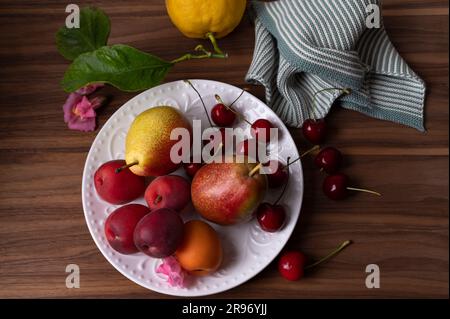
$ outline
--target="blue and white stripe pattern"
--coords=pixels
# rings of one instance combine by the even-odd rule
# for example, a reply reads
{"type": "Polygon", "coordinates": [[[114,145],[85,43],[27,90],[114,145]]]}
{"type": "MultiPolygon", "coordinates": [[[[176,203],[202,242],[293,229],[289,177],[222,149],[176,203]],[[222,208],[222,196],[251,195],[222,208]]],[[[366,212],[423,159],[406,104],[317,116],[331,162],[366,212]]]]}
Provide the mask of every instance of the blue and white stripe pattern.
{"type": "Polygon", "coordinates": [[[380,0],[281,0],[273,2],[252,2],[255,13],[256,44],[252,63],[246,77],[247,82],[262,84],[266,90],[266,101],[289,126],[300,127],[307,118],[324,118],[336,100],[344,108],[361,112],[370,116],[403,124],[424,131],[423,114],[425,95],[425,83],[412,70],[402,58],[392,44],[381,21],[381,28],[367,28],[366,23],[368,6],[372,4],[381,6],[380,0]],[[314,106],[312,102],[316,91],[333,88],[351,88],[351,95],[344,95],[341,90],[326,91],[319,95],[314,106]]]}

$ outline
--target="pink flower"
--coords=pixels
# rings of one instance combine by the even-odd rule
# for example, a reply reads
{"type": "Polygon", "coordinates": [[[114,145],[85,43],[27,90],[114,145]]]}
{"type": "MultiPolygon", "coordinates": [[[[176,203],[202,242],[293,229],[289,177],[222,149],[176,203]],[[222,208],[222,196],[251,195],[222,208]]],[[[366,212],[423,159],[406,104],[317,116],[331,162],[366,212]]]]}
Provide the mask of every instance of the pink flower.
{"type": "Polygon", "coordinates": [[[168,284],[174,287],[181,287],[181,288],[185,287],[186,272],[182,269],[175,257],[171,256],[171,257],[164,258],[162,263],[158,267],[156,270],[156,273],[160,273],[166,275],[167,277],[168,284]]]}
{"type": "Polygon", "coordinates": [[[69,128],[73,130],[86,131],[94,131],[96,126],[96,114],[95,109],[99,108],[105,101],[105,97],[97,97],[90,100],[86,96],[94,92],[99,88],[103,86],[103,84],[93,84],[80,89],[76,93],[71,93],[63,106],[64,116],[64,120],[68,125],[69,128]]]}
{"type": "Polygon", "coordinates": [[[90,84],[82,88],[75,92],[76,93],[80,95],[89,95],[93,93],[104,86],[104,84],[100,83],[92,83],[94,84],[90,84]]]}

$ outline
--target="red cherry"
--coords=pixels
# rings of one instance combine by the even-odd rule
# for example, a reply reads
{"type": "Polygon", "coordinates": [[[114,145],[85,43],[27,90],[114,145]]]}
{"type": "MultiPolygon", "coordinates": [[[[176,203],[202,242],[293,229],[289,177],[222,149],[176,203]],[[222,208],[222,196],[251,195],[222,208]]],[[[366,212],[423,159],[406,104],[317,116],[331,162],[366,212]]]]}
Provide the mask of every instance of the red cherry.
{"type": "Polygon", "coordinates": [[[257,119],[251,126],[251,135],[258,140],[264,135],[265,137],[265,141],[266,143],[270,142],[271,136],[271,128],[275,128],[270,121],[269,121],[265,119],[257,119]]]}
{"type": "Polygon", "coordinates": [[[184,163],[183,165],[184,171],[185,169],[186,174],[192,178],[195,176],[198,171],[202,168],[203,164],[201,163],[184,163]]]}
{"type": "Polygon", "coordinates": [[[257,209],[256,214],[257,219],[261,227],[264,231],[271,232],[275,232],[281,229],[284,223],[286,216],[285,209],[280,205],[274,205],[267,203],[261,203],[257,209]]]}
{"type": "Polygon", "coordinates": [[[271,188],[278,188],[282,186],[286,183],[288,177],[288,173],[286,167],[279,162],[274,160],[272,160],[267,163],[263,165],[265,166],[276,167],[276,170],[267,174],[266,175],[268,182],[268,186],[271,188]]]}
{"type": "Polygon", "coordinates": [[[214,123],[219,126],[224,127],[228,127],[232,126],[236,119],[236,115],[232,110],[221,103],[215,105],[211,111],[211,117],[214,123]]]}
{"type": "Polygon", "coordinates": [[[348,196],[349,191],[354,191],[368,193],[374,195],[381,196],[381,194],[377,192],[371,190],[363,189],[359,188],[349,187],[349,177],[344,174],[340,173],[338,174],[330,175],[326,177],[323,183],[323,191],[330,199],[337,200],[342,200],[348,196]]]}
{"type": "Polygon", "coordinates": [[[286,279],[290,281],[296,281],[300,279],[304,276],[304,269],[306,262],[307,258],[303,253],[296,251],[288,251],[283,254],[279,260],[278,265],[278,269],[281,275],[286,279]]]}
{"type": "Polygon", "coordinates": [[[315,159],[315,163],[318,168],[322,169],[329,174],[333,174],[339,170],[342,163],[342,155],[340,151],[335,148],[331,147],[328,147],[319,152],[315,159]]]}
{"type": "Polygon", "coordinates": [[[338,173],[340,174],[330,175],[326,177],[323,183],[323,191],[330,199],[337,200],[341,200],[347,197],[348,193],[349,178],[346,174],[338,173]]]}
{"type": "Polygon", "coordinates": [[[317,120],[307,119],[303,124],[302,130],[305,137],[308,140],[313,144],[321,144],[324,142],[326,135],[327,131],[326,127],[326,123],[324,119],[317,120]]]}

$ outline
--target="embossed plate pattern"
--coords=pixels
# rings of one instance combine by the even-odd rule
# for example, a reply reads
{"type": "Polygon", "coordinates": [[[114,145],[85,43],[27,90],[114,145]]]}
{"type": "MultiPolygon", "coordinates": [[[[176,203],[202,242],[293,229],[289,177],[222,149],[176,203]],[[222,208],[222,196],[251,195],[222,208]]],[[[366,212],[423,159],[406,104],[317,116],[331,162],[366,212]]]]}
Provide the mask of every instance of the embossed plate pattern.
{"type": "MultiPolygon", "coordinates": [[[[86,221],[91,234],[100,251],[115,268],[129,279],[142,286],[160,293],[177,296],[204,296],[221,292],[240,285],[260,272],[277,256],[288,240],[298,220],[303,196],[303,175],[300,161],[290,167],[291,176],[287,191],[281,203],[285,206],[288,217],[286,224],[282,230],[272,234],[262,231],[255,219],[247,223],[230,227],[212,226],[219,232],[224,248],[224,262],[219,271],[209,276],[192,278],[188,287],[184,288],[170,287],[163,276],[154,271],[161,261],[148,257],[141,253],[128,256],[117,253],[108,244],[103,231],[104,223],[108,215],[118,207],[102,201],[97,195],[94,187],[93,178],[96,169],[102,164],[110,160],[124,158],[125,139],[129,127],[136,116],[147,109],[159,105],[170,105],[182,111],[189,120],[198,119],[207,127],[207,120],[200,101],[194,91],[184,81],[176,81],[150,89],[136,96],[115,112],[99,132],[89,152],[84,169],[82,184],[82,199],[86,221]]],[[[235,108],[251,122],[259,118],[267,118],[280,129],[278,150],[280,160],[285,163],[288,156],[294,159],[298,157],[298,152],[295,144],[285,126],[275,113],[257,98],[248,93],[244,93],[240,100],[235,104],[235,108]]],[[[226,103],[230,103],[242,92],[239,88],[219,82],[204,80],[193,80],[192,82],[202,95],[208,108],[215,104],[214,94],[219,94],[226,103]]],[[[190,205],[182,214],[184,220],[199,218],[190,205]]],[[[265,200],[272,202],[279,194],[280,190],[269,190],[265,200]]],[[[237,125],[249,131],[248,125],[243,121],[237,125]]],[[[144,198],[134,201],[145,205],[144,198]]],[[[181,168],[175,174],[183,175],[181,168]]],[[[269,144],[269,151],[273,151],[269,144]]]]}

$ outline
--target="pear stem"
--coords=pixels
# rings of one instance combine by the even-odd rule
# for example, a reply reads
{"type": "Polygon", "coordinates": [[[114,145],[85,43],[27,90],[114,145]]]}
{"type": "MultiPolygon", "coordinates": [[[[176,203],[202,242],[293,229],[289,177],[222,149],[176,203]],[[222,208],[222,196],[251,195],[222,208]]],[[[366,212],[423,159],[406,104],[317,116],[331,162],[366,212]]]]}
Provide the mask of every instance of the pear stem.
{"type": "Polygon", "coordinates": [[[353,191],[362,192],[372,194],[378,196],[382,196],[381,193],[375,191],[364,189],[351,187],[347,187],[348,190],[353,191]]]}
{"type": "Polygon", "coordinates": [[[326,256],[314,263],[305,267],[305,270],[313,268],[327,261],[339,253],[344,249],[351,244],[352,244],[352,240],[348,240],[341,244],[341,245],[326,256]]]}
{"type": "MultiPolygon", "coordinates": [[[[289,182],[290,176],[290,171],[291,170],[287,169],[287,176],[286,181],[284,185],[283,189],[277,200],[273,203],[273,206],[277,205],[280,201],[285,193],[286,190],[289,182]]],[[[290,163],[290,157],[288,157],[287,160],[287,167],[289,167],[290,163]]]]}
{"type": "Polygon", "coordinates": [[[223,104],[223,105],[237,116],[243,120],[248,124],[251,126],[253,124],[249,122],[249,121],[244,118],[244,116],[232,108],[232,105],[242,96],[245,91],[246,90],[243,90],[237,99],[229,106],[226,105],[218,94],[215,95],[215,98],[218,103],[223,104]]]}
{"type": "Polygon", "coordinates": [[[258,163],[258,165],[257,165],[250,171],[249,176],[249,177],[253,177],[253,175],[254,175],[261,169],[262,165],[262,163],[258,163]]]}
{"type": "Polygon", "coordinates": [[[211,127],[214,127],[208,113],[206,106],[200,93],[199,92],[189,80],[184,80],[185,83],[189,84],[191,88],[195,91],[200,99],[207,117],[209,123],[211,127]]]}
{"type": "Polygon", "coordinates": [[[134,161],[134,162],[127,164],[121,167],[116,169],[115,172],[117,174],[121,172],[126,169],[139,164],[139,162],[138,161],[134,161]]]}
{"type": "Polygon", "coordinates": [[[293,161],[288,164],[285,168],[285,169],[289,167],[291,165],[297,162],[304,157],[309,154],[320,149],[320,147],[319,145],[315,145],[315,146],[305,152],[300,155],[300,157],[293,161]]]}

